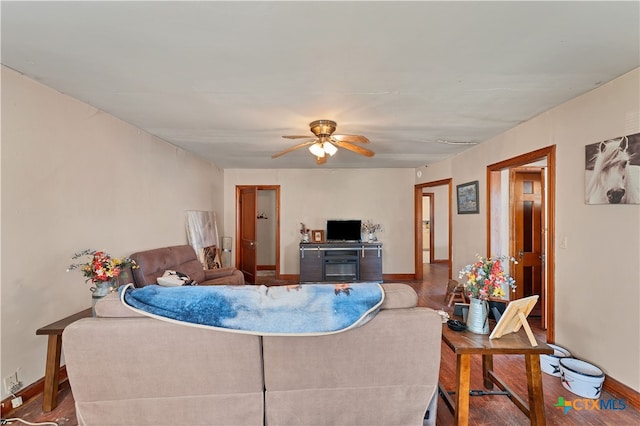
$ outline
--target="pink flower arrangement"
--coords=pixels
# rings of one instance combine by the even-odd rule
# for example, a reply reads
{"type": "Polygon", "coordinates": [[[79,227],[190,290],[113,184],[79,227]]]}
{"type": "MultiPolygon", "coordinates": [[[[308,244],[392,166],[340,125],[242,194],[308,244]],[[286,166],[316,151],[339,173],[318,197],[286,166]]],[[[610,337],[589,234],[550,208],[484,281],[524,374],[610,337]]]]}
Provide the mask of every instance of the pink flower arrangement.
{"type": "Polygon", "coordinates": [[[128,267],[137,268],[136,262],[129,258],[113,258],[105,252],[87,249],[73,255],[72,259],[75,260],[83,256],[91,256],[90,260],[85,263],[75,263],[70,265],[67,271],[79,269],[86,278],[85,282],[91,281],[92,283],[109,281],[117,278],[122,271],[128,267]]]}
{"type": "Polygon", "coordinates": [[[514,292],[516,287],[515,281],[510,275],[506,273],[503,266],[505,262],[512,262],[517,265],[517,261],[513,257],[503,256],[495,258],[488,258],[477,256],[478,261],[472,264],[465,266],[459,273],[459,278],[466,278],[464,285],[467,295],[471,298],[486,300],[491,297],[502,298],[505,294],[503,287],[508,285],[514,292]]]}

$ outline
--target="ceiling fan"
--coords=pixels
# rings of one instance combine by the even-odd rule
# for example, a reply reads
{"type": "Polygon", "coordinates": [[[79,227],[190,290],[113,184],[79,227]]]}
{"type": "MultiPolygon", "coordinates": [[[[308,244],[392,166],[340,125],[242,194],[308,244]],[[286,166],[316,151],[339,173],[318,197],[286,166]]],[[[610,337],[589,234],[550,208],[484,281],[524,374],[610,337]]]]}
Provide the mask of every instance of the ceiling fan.
{"type": "Polygon", "coordinates": [[[333,156],[338,150],[338,148],[343,148],[364,156],[371,157],[376,153],[353,143],[369,143],[370,141],[365,136],[357,135],[332,134],[336,129],[336,122],[329,120],[317,120],[310,123],[310,130],[316,136],[315,138],[305,135],[286,135],[281,137],[288,139],[309,139],[274,155],[271,158],[276,158],[300,148],[309,146],[309,150],[316,158],[317,165],[326,163],[328,156],[333,156]]]}

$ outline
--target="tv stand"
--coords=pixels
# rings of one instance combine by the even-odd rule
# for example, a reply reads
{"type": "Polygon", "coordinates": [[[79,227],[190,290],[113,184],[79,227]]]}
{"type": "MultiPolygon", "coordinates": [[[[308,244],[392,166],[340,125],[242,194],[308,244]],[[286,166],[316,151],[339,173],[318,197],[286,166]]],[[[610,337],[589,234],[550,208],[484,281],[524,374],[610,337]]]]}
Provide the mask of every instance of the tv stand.
{"type": "Polygon", "coordinates": [[[382,243],[339,242],[341,243],[300,243],[300,282],[354,282],[358,281],[382,283],[382,243]]]}

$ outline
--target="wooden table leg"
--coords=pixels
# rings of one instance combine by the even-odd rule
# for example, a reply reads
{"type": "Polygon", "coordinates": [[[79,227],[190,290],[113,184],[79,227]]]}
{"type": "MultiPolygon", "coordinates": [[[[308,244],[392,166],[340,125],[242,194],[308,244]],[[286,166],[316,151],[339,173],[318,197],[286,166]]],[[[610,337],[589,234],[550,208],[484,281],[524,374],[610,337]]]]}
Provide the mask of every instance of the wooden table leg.
{"type": "Polygon", "coordinates": [[[493,389],[494,384],[489,374],[489,371],[493,371],[493,355],[487,354],[482,356],[483,378],[485,388],[490,390],[493,389]]]}
{"type": "Polygon", "coordinates": [[[60,364],[62,340],[62,336],[59,334],[54,335],[49,335],[48,342],[45,375],[43,395],[43,411],[47,412],[53,410],[57,406],[60,364]]]}
{"type": "Polygon", "coordinates": [[[455,424],[459,426],[464,426],[468,425],[469,409],[470,374],[471,370],[471,354],[457,354],[457,361],[456,371],[457,381],[456,397],[455,412],[455,424]]]}
{"type": "Polygon", "coordinates": [[[546,424],[544,406],[544,397],[542,385],[542,379],[539,354],[526,354],[525,357],[529,403],[529,416],[531,425],[542,426],[546,424]]]}

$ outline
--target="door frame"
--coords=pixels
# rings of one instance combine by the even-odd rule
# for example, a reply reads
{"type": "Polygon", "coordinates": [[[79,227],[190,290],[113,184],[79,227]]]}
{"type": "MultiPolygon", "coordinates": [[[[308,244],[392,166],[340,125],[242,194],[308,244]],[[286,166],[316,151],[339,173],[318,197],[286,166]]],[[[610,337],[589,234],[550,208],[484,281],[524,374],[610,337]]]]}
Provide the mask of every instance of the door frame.
{"type": "MultiPolygon", "coordinates": [[[[424,188],[444,186],[448,186],[448,214],[449,218],[448,233],[448,261],[449,279],[453,278],[452,277],[452,199],[453,193],[452,178],[438,180],[414,185],[414,268],[415,272],[414,279],[419,280],[423,279],[424,273],[422,259],[422,219],[423,215],[422,200],[424,188]]],[[[432,215],[431,220],[435,220],[432,215]]]]}
{"type": "MultiPolygon", "coordinates": [[[[236,223],[236,230],[235,234],[236,242],[240,242],[242,221],[240,215],[240,194],[242,189],[249,188],[254,188],[258,191],[263,190],[275,190],[276,203],[275,222],[275,264],[275,279],[280,279],[280,214],[281,210],[280,195],[280,185],[236,185],[235,215],[236,223]]],[[[240,264],[240,244],[236,243],[235,248],[235,258],[236,268],[239,268],[240,264]]]]}
{"type": "MultiPolygon", "coordinates": [[[[547,326],[546,333],[546,339],[547,343],[553,343],[555,338],[555,210],[556,188],[556,146],[552,145],[499,162],[487,166],[486,171],[487,193],[487,239],[486,243],[487,253],[491,252],[492,219],[491,219],[492,205],[499,206],[501,195],[504,191],[510,191],[511,177],[506,188],[501,188],[501,172],[508,169],[521,167],[542,160],[546,160],[547,176],[545,201],[546,205],[546,221],[547,233],[545,241],[546,247],[546,256],[544,269],[546,278],[546,305],[544,309],[547,315],[546,322],[547,326]]],[[[511,206],[509,206],[509,223],[512,219],[511,206]]],[[[501,232],[498,228],[495,232],[501,232]]]]}

